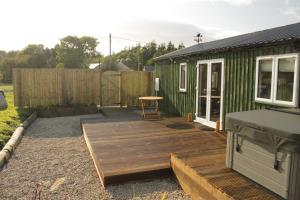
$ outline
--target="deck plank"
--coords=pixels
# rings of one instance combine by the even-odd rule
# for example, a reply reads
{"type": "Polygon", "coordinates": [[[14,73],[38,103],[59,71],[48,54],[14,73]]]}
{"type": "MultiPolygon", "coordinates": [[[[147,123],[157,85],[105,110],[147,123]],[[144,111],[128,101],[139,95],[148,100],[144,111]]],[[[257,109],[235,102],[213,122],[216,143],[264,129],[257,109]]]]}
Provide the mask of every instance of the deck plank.
{"type": "Polygon", "coordinates": [[[102,183],[106,186],[106,183],[114,183],[113,180],[122,181],[122,175],[125,182],[129,174],[133,175],[130,178],[134,179],[134,176],[141,177],[139,174],[145,174],[148,172],[160,174],[159,172],[171,171],[170,158],[172,152],[180,152],[201,151],[207,145],[214,149],[224,145],[221,143],[211,143],[211,137],[204,137],[211,132],[201,132],[190,123],[185,122],[183,118],[169,118],[157,121],[147,121],[135,119],[131,120],[102,118],[98,120],[84,120],[82,123],[82,129],[92,157],[102,183]]]}
{"type": "Polygon", "coordinates": [[[145,121],[131,115],[127,120],[125,112],[120,116],[115,112],[113,117],[106,117],[99,119],[82,120],[82,126],[83,134],[92,157],[99,177],[103,185],[113,184],[131,180],[168,176],[174,173],[184,191],[190,195],[194,199],[221,200],[256,200],[260,199],[273,200],[280,200],[278,196],[225,166],[226,143],[226,139],[223,135],[210,131],[204,131],[194,127],[192,123],[185,122],[183,118],[166,118],[156,121],[145,121]]]}
{"type": "Polygon", "coordinates": [[[230,169],[225,166],[225,147],[222,148],[209,150],[204,150],[199,152],[195,152],[175,153],[171,155],[171,162],[172,168],[180,184],[185,191],[187,193],[192,196],[193,199],[202,199],[235,200],[253,200],[257,199],[264,200],[266,199],[271,200],[282,200],[282,198],[249,179],[230,169]]]}

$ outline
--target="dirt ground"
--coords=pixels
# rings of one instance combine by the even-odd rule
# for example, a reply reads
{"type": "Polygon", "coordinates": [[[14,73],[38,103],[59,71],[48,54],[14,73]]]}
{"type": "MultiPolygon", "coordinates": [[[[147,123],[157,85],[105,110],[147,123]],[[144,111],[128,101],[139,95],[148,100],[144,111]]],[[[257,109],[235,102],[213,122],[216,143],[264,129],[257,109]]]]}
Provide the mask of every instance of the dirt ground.
{"type": "Polygon", "coordinates": [[[71,117],[45,118],[38,118],[28,129],[10,161],[0,172],[0,200],[25,199],[70,199],[74,200],[119,199],[150,199],[148,200],[162,199],[163,195],[167,199],[181,200],[190,199],[180,188],[174,178],[154,179],[155,180],[131,182],[123,184],[110,186],[103,188],[100,183],[99,179],[83,138],[80,127],[80,116],[71,117]]]}

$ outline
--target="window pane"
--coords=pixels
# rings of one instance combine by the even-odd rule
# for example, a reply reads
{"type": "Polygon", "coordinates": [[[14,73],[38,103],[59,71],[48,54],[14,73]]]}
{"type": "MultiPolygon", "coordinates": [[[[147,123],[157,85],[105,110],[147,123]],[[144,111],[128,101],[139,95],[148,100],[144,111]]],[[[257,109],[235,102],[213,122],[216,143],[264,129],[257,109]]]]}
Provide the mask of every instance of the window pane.
{"type": "Polygon", "coordinates": [[[181,74],[180,81],[180,87],[181,89],[185,89],[185,81],[186,69],[185,65],[181,65],[180,68],[181,71],[180,76],[181,74]]]}
{"type": "Polygon", "coordinates": [[[294,76],[295,58],[283,58],[278,60],[278,68],[277,87],[277,93],[276,98],[277,100],[288,101],[292,101],[293,99],[293,92],[294,76]]]}
{"type": "Polygon", "coordinates": [[[221,77],[222,67],[222,63],[213,63],[211,66],[211,96],[210,121],[214,121],[215,122],[220,120],[220,114],[221,96],[221,77]]]}
{"type": "Polygon", "coordinates": [[[198,94],[199,94],[198,99],[198,117],[205,118],[206,118],[206,111],[207,93],[207,64],[200,64],[199,67],[199,71],[198,94]]]}
{"type": "Polygon", "coordinates": [[[258,73],[258,78],[257,97],[259,98],[263,98],[270,99],[271,97],[271,93],[272,75],[272,59],[268,59],[264,60],[259,60],[258,73]]]}

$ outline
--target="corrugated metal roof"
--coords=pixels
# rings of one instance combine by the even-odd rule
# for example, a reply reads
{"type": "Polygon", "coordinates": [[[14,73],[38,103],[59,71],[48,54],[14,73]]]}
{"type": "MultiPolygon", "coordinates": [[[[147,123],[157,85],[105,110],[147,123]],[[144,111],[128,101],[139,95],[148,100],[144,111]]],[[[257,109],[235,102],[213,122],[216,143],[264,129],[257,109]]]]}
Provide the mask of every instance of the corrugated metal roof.
{"type": "Polygon", "coordinates": [[[290,40],[295,39],[300,39],[300,23],[295,23],[297,24],[292,24],[284,26],[251,33],[241,35],[227,38],[199,44],[165,54],[154,59],[157,60],[161,60],[169,58],[173,58],[182,56],[213,51],[218,51],[236,48],[270,43],[290,40]]]}

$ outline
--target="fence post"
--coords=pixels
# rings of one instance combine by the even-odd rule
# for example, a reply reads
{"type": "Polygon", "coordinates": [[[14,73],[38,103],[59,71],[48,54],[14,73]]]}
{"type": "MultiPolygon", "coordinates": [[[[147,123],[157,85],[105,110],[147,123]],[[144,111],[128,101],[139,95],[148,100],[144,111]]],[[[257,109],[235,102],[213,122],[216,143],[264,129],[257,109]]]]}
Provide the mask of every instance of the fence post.
{"type": "Polygon", "coordinates": [[[13,84],[14,100],[14,105],[20,107],[22,107],[21,99],[20,94],[21,89],[20,86],[20,73],[18,69],[13,69],[13,84]]]}
{"type": "Polygon", "coordinates": [[[122,81],[122,74],[125,72],[120,72],[119,75],[119,99],[121,109],[123,105],[122,90],[122,84],[123,86],[122,81]]]}

